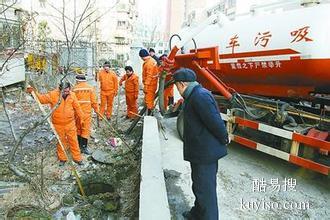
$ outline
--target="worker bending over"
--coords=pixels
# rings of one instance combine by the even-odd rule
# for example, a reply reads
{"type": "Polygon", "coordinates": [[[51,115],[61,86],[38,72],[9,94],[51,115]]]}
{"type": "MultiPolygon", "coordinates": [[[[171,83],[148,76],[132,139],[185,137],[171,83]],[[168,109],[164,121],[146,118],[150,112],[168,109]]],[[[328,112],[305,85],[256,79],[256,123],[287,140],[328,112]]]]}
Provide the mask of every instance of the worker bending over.
{"type": "MultiPolygon", "coordinates": [[[[37,91],[35,92],[39,100],[43,104],[50,104],[51,109],[55,107],[61,97],[59,106],[56,108],[52,114],[52,122],[57,133],[61,141],[66,149],[70,149],[73,159],[77,164],[82,165],[82,157],[78,145],[76,123],[75,118],[75,114],[79,119],[83,127],[84,119],[84,115],[81,109],[76,96],[73,92],[70,91],[71,87],[70,83],[66,82],[67,83],[61,83],[58,89],[56,89],[45,94],[39,94],[37,91]]],[[[64,165],[67,160],[65,153],[61,147],[59,143],[57,145],[57,155],[61,166],[64,165]]],[[[26,90],[30,93],[34,92],[34,88],[30,87],[26,90]]]]}

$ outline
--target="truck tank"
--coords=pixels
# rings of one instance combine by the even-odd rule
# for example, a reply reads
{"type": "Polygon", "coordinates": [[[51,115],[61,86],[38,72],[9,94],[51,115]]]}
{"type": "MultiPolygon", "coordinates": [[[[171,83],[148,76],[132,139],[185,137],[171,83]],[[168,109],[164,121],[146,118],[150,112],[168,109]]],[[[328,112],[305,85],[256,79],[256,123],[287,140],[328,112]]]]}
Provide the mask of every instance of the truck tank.
{"type": "MultiPolygon", "coordinates": [[[[317,94],[330,94],[330,4],[322,4],[308,8],[302,8],[265,15],[242,17],[234,21],[210,24],[194,37],[195,45],[191,40],[184,48],[186,52],[195,50],[197,48],[208,48],[218,46],[219,62],[219,68],[211,70],[224,82],[238,92],[243,94],[273,97],[279,97],[310,100],[317,94]]],[[[186,27],[178,34],[183,37],[194,31],[194,27],[186,27]]],[[[200,80],[204,86],[211,90],[215,91],[213,86],[201,77],[200,80]]],[[[190,60],[176,59],[180,65],[189,67],[190,60]]]]}

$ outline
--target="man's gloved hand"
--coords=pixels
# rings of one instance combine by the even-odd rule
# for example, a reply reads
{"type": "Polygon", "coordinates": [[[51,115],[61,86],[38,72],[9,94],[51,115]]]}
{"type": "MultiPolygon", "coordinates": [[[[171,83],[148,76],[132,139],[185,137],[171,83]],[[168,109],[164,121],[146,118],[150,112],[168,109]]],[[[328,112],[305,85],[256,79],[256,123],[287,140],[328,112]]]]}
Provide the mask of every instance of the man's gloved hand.
{"type": "Polygon", "coordinates": [[[32,87],[31,86],[27,87],[27,88],[26,92],[31,94],[31,93],[35,91],[36,90],[32,87]]]}
{"type": "Polygon", "coordinates": [[[121,83],[120,81],[119,86],[122,86],[122,82],[121,83]]]}
{"type": "Polygon", "coordinates": [[[135,94],[134,97],[136,99],[138,99],[138,94],[135,94]]]}

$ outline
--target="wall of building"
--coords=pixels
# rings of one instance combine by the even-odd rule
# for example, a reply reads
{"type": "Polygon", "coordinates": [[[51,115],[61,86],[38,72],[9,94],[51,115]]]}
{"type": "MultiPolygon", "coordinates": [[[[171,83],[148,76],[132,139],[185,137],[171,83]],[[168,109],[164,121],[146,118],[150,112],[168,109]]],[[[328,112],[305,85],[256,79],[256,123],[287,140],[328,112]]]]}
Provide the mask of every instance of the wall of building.
{"type": "Polygon", "coordinates": [[[181,28],[184,21],[185,9],[185,1],[183,0],[168,0],[168,18],[167,18],[169,26],[168,28],[168,32],[167,39],[168,39],[174,34],[178,33],[181,28]]]}

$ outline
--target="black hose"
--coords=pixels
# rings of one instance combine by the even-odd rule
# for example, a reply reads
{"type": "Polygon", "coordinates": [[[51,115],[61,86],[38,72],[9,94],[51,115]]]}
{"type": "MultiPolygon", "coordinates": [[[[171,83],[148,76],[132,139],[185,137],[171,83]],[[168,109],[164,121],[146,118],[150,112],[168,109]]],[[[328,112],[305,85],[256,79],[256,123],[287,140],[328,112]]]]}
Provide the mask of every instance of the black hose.
{"type": "MultiPolygon", "coordinates": [[[[125,134],[128,134],[126,135],[130,134],[135,127],[137,123],[138,123],[141,118],[139,117],[140,116],[136,117],[128,129],[126,130],[125,134]]],[[[147,109],[146,105],[144,105],[144,107],[140,110],[139,115],[141,115],[139,116],[144,115],[144,113],[145,113],[147,109]]]]}
{"type": "Polygon", "coordinates": [[[173,37],[178,37],[180,41],[182,40],[180,36],[178,34],[174,34],[170,37],[169,44],[169,51],[173,50],[172,49],[172,41],[173,37]]]}
{"type": "Polygon", "coordinates": [[[165,84],[166,72],[164,71],[162,71],[159,78],[158,97],[159,95],[159,107],[161,115],[163,116],[166,112],[164,100],[164,94],[165,84]]]}

